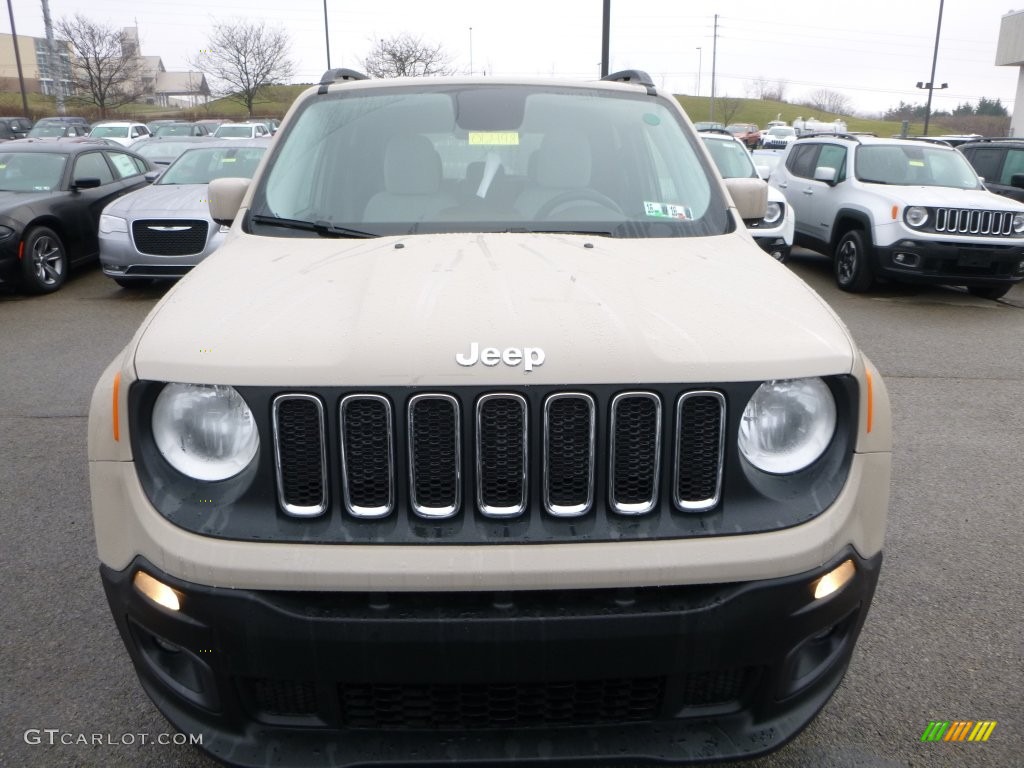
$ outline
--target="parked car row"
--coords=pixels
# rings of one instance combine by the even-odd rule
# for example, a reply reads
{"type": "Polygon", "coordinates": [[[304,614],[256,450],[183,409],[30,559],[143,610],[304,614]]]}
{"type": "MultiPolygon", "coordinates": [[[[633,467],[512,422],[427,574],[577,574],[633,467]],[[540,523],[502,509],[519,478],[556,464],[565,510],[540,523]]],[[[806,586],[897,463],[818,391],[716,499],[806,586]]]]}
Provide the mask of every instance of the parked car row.
{"type": "Polygon", "coordinates": [[[251,177],[269,143],[267,137],[247,142],[219,140],[212,137],[151,137],[146,127],[136,123],[106,124],[107,130],[93,137],[72,136],[8,141],[0,149],[0,285],[15,285],[29,293],[48,293],[60,289],[72,267],[99,259],[106,273],[123,286],[137,286],[158,277],[180,277],[219,245],[224,231],[210,219],[205,186],[213,177],[251,177]],[[146,157],[151,146],[163,151],[176,144],[172,157],[155,153],[168,164],[167,168],[146,157]],[[135,134],[146,137],[129,148],[122,146],[135,134]]]}

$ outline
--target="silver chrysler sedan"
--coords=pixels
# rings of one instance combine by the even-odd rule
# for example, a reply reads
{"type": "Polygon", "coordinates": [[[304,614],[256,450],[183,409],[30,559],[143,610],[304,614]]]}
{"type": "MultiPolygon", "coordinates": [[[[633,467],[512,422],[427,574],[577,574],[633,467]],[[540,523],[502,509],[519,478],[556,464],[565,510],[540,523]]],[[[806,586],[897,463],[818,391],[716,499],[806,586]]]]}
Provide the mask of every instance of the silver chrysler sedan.
{"type": "Polygon", "coordinates": [[[251,178],[270,143],[268,139],[257,139],[245,141],[219,141],[201,144],[183,154],[159,176],[153,185],[126,196],[104,209],[99,225],[100,259],[104,273],[124,288],[142,287],[158,278],[179,278],[220,246],[227,228],[214,223],[210,217],[207,199],[207,185],[211,180],[226,177],[251,178]]]}

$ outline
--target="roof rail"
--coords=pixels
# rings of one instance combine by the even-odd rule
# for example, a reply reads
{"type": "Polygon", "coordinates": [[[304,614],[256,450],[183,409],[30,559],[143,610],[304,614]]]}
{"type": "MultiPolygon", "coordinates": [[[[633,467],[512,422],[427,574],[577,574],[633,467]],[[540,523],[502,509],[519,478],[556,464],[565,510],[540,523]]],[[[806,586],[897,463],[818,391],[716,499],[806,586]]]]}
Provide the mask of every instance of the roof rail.
{"type": "Polygon", "coordinates": [[[733,134],[729,131],[723,128],[703,128],[697,129],[699,133],[708,133],[721,134],[733,137],[733,134]]]}
{"type": "Polygon", "coordinates": [[[803,134],[797,137],[797,141],[809,138],[824,137],[839,138],[860,143],[860,136],[876,136],[876,134],[868,132],[851,133],[847,132],[843,132],[835,133],[826,131],[824,132],[815,132],[803,134]]]}
{"type": "Polygon", "coordinates": [[[325,71],[319,83],[320,87],[317,94],[325,94],[329,85],[338,81],[355,80],[364,80],[369,79],[366,74],[347,68],[335,68],[325,71]]]}
{"type": "Polygon", "coordinates": [[[648,95],[656,95],[656,90],[652,78],[647,72],[640,70],[630,69],[620,71],[603,76],[601,80],[606,81],[632,83],[642,85],[646,87],[648,95]]]}

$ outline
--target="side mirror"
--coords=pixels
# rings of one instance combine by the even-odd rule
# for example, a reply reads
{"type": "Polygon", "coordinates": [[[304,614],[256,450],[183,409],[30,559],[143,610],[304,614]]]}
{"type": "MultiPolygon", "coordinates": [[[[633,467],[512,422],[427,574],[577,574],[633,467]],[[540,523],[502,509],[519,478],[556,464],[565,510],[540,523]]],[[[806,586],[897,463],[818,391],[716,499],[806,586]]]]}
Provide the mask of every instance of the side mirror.
{"type": "Polygon", "coordinates": [[[223,225],[230,225],[236,217],[251,183],[251,179],[226,177],[212,180],[208,185],[209,206],[211,217],[217,223],[223,225]]]}
{"type": "Polygon", "coordinates": [[[745,178],[730,178],[724,180],[727,189],[741,218],[745,220],[763,219],[767,213],[768,195],[768,185],[763,179],[745,178]]]}
{"type": "Polygon", "coordinates": [[[82,189],[87,189],[98,188],[101,184],[101,180],[97,177],[87,177],[83,178],[79,178],[74,180],[70,188],[74,191],[82,189]]]}
{"type": "Polygon", "coordinates": [[[837,175],[837,172],[835,168],[827,167],[816,167],[813,176],[814,180],[825,182],[831,185],[835,183],[837,175]]]}
{"type": "Polygon", "coordinates": [[[164,170],[153,170],[146,173],[144,175],[145,180],[149,183],[154,183],[162,174],[164,170]]]}

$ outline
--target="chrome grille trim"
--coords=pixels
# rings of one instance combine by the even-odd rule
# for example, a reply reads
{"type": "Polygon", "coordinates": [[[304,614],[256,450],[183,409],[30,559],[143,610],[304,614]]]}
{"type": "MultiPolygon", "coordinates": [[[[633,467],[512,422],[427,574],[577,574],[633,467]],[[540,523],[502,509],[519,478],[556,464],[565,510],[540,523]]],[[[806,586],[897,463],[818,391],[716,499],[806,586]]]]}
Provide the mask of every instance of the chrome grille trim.
{"type": "Polygon", "coordinates": [[[1006,236],[1013,236],[1013,225],[1014,211],[1001,211],[951,208],[935,208],[935,231],[949,233],[1006,236]]]}
{"type": "Polygon", "coordinates": [[[410,503],[414,512],[421,517],[431,519],[442,519],[454,516],[460,508],[462,483],[461,462],[461,430],[460,403],[454,396],[438,393],[416,394],[407,401],[407,433],[410,488],[409,489],[410,503]],[[415,414],[418,403],[432,400],[450,403],[452,412],[454,445],[452,473],[453,495],[452,503],[442,506],[428,506],[419,502],[417,491],[417,471],[415,414]]]}
{"type": "Polygon", "coordinates": [[[611,415],[608,437],[609,443],[609,505],[614,512],[625,515],[641,515],[652,511],[657,504],[660,475],[661,453],[661,433],[662,413],[661,400],[656,393],[638,391],[618,393],[612,400],[610,409],[611,415]],[[641,502],[620,502],[618,498],[620,478],[616,477],[616,457],[619,450],[617,430],[619,425],[618,411],[620,404],[632,398],[649,399],[655,404],[655,423],[653,431],[653,462],[650,497],[641,502]]]}
{"type": "Polygon", "coordinates": [[[720,502],[722,489],[725,447],[726,403],[724,395],[719,392],[709,390],[684,392],[677,400],[675,431],[674,435],[675,449],[672,489],[673,500],[677,509],[688,512],[703,512],[714,508],[720,502]],[[681,454],[681,442],[683,438],[683,423],[684,405],[688,400],[697,397],[707,397],[716,400],[719,406],[719,417],[717,467],[714,495],[706,499],[684,500],[679,496],[679,482],[683,458],[681,454]]]}
{"type": "Polygon", "coordinates": [[[393,430],[393,414],[390,400],[384,396],[372,394],[356,394],[342,397],[339,407],[339,421],[340,431],[339,440],[341,457],[342,487],[343,502],[346,510],[355,517],[366,519],[375,519],[388,516],[395,508],[395,464],[393,430]],[[349,432],[346,426],[346,410],[348,405],[360,401],[378,402],[383,405],[386,423],[387,463],[387,501],[384,505],[370,506],[362,506],[354,503],[352,499],[346,442],[349,432]]]}
{"type": "Polygon", "coordinates": [[[524,512],[527,504],[528,484],[528,414],[527,403],[524,397],[518,394],[497,392],[481,395],[476,404],[476,485],[478,509],[485,517],[502,518],[516,517],[524,512]],[[517,504],[500,506],[487,503],[485,486],[487,479],[484,474],[489,471],[485,464],[485,440],[493,438],[494,434],[485,434],[484,416],[483,412],[487,403],[498,400],[511,400],[519,405],[522,421],[522,429],[519,441],[521,452],[521,469],[518,480],[519,488],[519,499],[517,504]]]}
{"type": "Polygon", "coordinates": [[[544,403],[543,448],[543,504],[546,511],[554,517],[577,517],[585,514],[592,508],[595,492],[596,424],[596,407],[594,398],[589,394],[578,392],[549,394],[544,403]],[[584,500],[577,504],[557,504],[552,500],[551,487],[551,467],[552,463],[551,442],[551,407],[553,403],[566,399],[574,399],[583,401],[588,409],[589,427],[586,496],[584,500]]]}
{"type": "Polygon", "coordinates": [[[276,396],[272,404],[272,423],[278,504],[286,514],[296,517],[314,517],[323,514],[327,507],[327,476],[326,443],[326,427],[323,402],[318,397],[306,394],[290,393],[276,396]],[[320,439],[319,451],[320,459],[320,474],[321,486],[319,503],[314,505],[299,505],[291,503],[287,497],[282,461],[282,437],[280,433],[279,416],[281,405],[289,401],[306,401],[314,403],[317,410],[320,439]]]}

